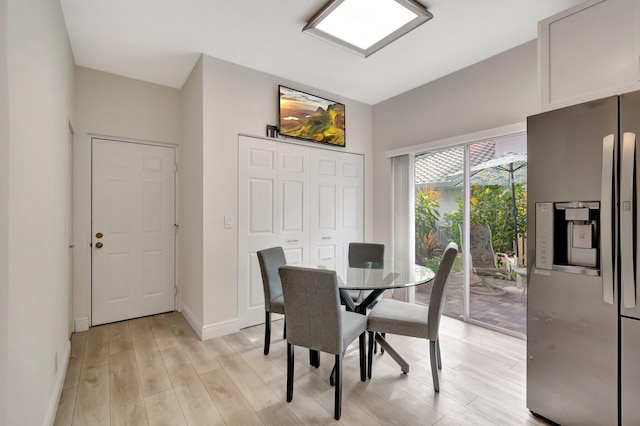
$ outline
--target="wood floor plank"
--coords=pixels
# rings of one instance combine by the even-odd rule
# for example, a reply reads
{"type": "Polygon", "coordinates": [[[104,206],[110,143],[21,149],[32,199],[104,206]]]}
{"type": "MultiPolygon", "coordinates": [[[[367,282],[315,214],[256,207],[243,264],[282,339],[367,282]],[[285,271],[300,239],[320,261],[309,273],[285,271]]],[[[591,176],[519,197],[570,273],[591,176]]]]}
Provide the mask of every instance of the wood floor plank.
{"type": "Polygon", "coordinates": [[[259,425],[263,423],[251,406],[230,378],[222,369],[219,369],[205,374],[201,376],[203,383],[211,398],[215,403],[227,425],[259,425]]]}
{"type": "Polygon", "coordinates": [[[72,425],[75,406],[75,402],[77,393],[77,387],[70,387],[62,391],[54,423],[54,426],[70,426],[72,425]]]}
{"type": "MultiPolygon", "coordinates": [[[[301,364],[294,377],[294,390],[293,399],[289,405],[290,410],[305,424],[337,424],[355,426],[371,426],[380,425],[379,421],[369,414],[349,398],[349,392],[346,386],[343,390],[341,417],[339,422],[334,421],[334,408],[335,388],[329,385],[326,378],[313,369],[310,370],[308,366],[301,364]]],[[[286,377],[282,380],[271,382],[270,385],[274,391],[284,397],[286,393],[286,377]]]]}
{"type": "Polygon", "coordinates": [[[240,352],[253,349],[254,347],[253,343],[248,339],[241,333],[234,333],[229,335],[224,336],[223,339],[233,348],[235,352],[240,352]]]}
{"type": "Polygon", "coordinates": [[[145,404],[147,411],[150,426],[186,426],[187,424],[174,391],[172,389],[145,397],[145,404]]]}
{"type": "Polygon", "coordinates": [[[109,360],[109,334],[108,325],[101,325],[103,326],[91,327],[88,331],[83,360],[82,369],[88,369],[108,364],[109,360]]]}
{"type": "Polygon", "coordinates": [[[133,342],[130,328],[128,320],[116,323],[109,324],[109,333],[110,337],[109,346],[109,353],[112,355],[121,352],[133,350],[133,342]]]}
{"type": "Polygon", "coordinates": [[[111,425],[143,425],[148,423],[147,415],[139,380],[137,364],[134,352],[130,350],[116,353],[110,356],[110,397],[111,425]]]}
{"type": "Polygon", "coordinates": [[[172,311],[174,312],[170,312],[163,314],[163,315],[166,320],[171,326],[182,325],[187,325],[188,327],[188,323],[187,321],[181,313],[177,311],[172,311]]]}
{"type": "Polygon", "coordinates": [[[87,335],[87,332],[82,332],[78,333],[74,333],[71,337],[71,348],[70,357],[64,384],[63,389],[73,388],[78,386],[84,354],[87,335]]]}
{"type": "Polygon", "coordinates": [[[167,321],[166,317],[164,315],[160,314],[159,315],[155,315],[146,317],[147,322],[150,328],[157,328],[170,327],[170,325],[167,321]]]}
{"type": "Polygon", "coordinates": [[[134,319],[128,321],[130,326],[131,333],[135,336],[135,335],[143,333],[150,332],[150,327],[148,321],[146,317],[134,319]]]}
{"type": "Polygon", "coordinates": [[[289,408],[287,402],[281,402],[265,408],[257,413],[265,425],[270,426],[276,426],[289,425],[293,426],[298,425],[304,425],[289,408]]]}
{"type": "Polygon", "coordinates": [[[249,366],[243,359],[236,355],[224,355],[217,358],[218,360],[232,380],[252,406],[254,410],[259,411],[282,400],[282,397],[275,394],[249,366]]]}
{"type": "Polygon", "coordinates": [[[109,365],[105,364],[100,366],[83,370],[81,374],[77,391],[76,402],[73,419],[73,425],[78,426],[97,425],[95,426],[110,425],[110,411],[109,406],[110,402],[109,387],[109,365]]]}
{"type": "Polygon", "coordinates": [[[167,349],[161,352],[164,363],[170,377],[177,397],[186,419],[189,425],[223,425],[224,421],[218,409],[212,401],[199,376],[194,369],[182,347],[176,347],[167,349]]]}
{"type": "Polygon", "coordinates": [[[269,383],[272,381],[279,381],[286,380],[286,359],[280,359],[276,361],[269,356],[264,355],[261,349],[257,349],[250,351],[246,351],[240,354],[242,358],[250,367],[265,383],[269,383]]]}
{"type": "Polygon", "coordinates": [[[142,392],[144,396],[149,396],[154,394],[172,389],[172,384],[166,369],[161,355],[158,350],[136,350],[134,351],[140,379],[142,392]]]}
{"type": "Polygon", "coordinates": [[[262,352],[264,325],[251,327],[236,333],[202,342],[180,313],[166,313],[105,326],[93,327],[87,332],[73,334],[71,341],[71,355],[55,425],[81,425],[120,424],[121,420],[128,419],[130,424],[148,424],[144,416],[119,414],[140,412],[140,406],[151,425],[232,424],[282,425],[309,424],[372,425],[380,424],[457,426],[476,425],[548,425],[541,420],[532,417],[526,408],[526,341],[443,316],[440,330],[443,366],[440,376],[440,393],[433,390],[427,341],[390,335],[389,340],[397,351],[411,363],[409,375],[402,374],[398,365],[386,354],[375,354],[372,379],[364,382],[359,381],[359,362],[357,345],[350,345],[345,356],[343,382],[342,419],[337,423],[333,418],[334,389],[328,379],[333,363],[333,355],[321,354],[321,368],[310,367],[306,348],[296,348],[294,400],[290,403],[285,402],[286,372],[286,343],[282,338],[283,320],[272,321],[271,351],[266,357],[262,352]]]}
{"type": "Polygon", "coordinates": [[[217,357],[222,355],[233,354],[235,353],[235,350],[227,343],[223,337],[216,337],[218,338],[208,339],[203,342],[207,347],[214,357],[217,357]]]}
{"type": "Polygon", "coordinates": [[[161,351],[169,348],[181,346],[179,342],[170,326],[167,325],[163,327],[151,327],[151,330],[158,348],[161,351]]]}
{"type": "Polygon", "coordinates": [[[147,332],[134,334],[132,337],[135,352],[139,352],[158,351],[159,350],[152,332],[150,328],[147,332]]]}

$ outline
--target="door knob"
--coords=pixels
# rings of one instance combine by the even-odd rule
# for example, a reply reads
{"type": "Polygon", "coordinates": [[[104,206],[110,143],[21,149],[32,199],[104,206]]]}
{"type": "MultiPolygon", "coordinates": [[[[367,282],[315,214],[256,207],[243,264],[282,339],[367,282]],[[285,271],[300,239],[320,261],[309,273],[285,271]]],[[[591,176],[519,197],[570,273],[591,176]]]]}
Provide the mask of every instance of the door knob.
{"type": "Polygon", "coordinates": [[[99,249],[103,247],[103,243],[101,242],[97,242],[95,246],[99,249]]]}
{"type": "Polygon", "coordinates": [[[99,232],[94,236],[99,239],[103,237],[103,233],[99,232]]]}

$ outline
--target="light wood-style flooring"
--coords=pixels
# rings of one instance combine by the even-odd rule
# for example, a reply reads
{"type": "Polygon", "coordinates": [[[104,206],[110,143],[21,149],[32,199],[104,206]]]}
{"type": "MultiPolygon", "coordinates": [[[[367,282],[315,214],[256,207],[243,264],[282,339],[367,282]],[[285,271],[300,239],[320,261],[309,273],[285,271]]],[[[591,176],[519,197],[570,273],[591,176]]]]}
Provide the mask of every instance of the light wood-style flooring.
{"type": "Polygon", "coordinates": [[[296,348],[295,388],[292,403],[286,403],[286,343],[282,338],[283,320],[273,322],[271,352],[267,357],[263,355],[263,326],[255,326],[230,335],[201,342],[181,314],[174,312],[91,328],[88,332],[72,334],[71,357],[55,423],[61,425],[277,425],[314,424],[373,425],[387,424],[410,425],[525,425],[546,424],[530,415],[525,405],[525,341],[445,317],[441,325],[442,368],[439,393],[434,393],[429,365],[427,341],[388,335],[388,340],[410,364],[410,373],[405,376],[387,354],[377,354],[374,359],[372,380],[359,381],[357,338],[345,356],[342,419],[337,423],[333,418],[333,388],[329,384],[333,355],[322,354],[320,369],[309,366],[308,351],[296,348]]]}

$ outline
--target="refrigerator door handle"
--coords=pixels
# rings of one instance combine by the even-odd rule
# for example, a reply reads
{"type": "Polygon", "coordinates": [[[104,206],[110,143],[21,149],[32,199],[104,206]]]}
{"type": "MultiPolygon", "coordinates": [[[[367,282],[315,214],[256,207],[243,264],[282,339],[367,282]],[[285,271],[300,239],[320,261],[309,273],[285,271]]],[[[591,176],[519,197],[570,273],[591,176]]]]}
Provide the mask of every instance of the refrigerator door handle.
{"type": "Polygon", "coordinates": [[[601,260],[601,268],[603,299],[606,303],[614,304],[614,270],[613,266],[614,260],[613,238],[614,232],[614,185],[615,139],[615,135],[611,134],[603,137],[603,145],[601,195],[601,246],[602,253],[601,260]]]}
{"type": "Polygon", "coordinates": [[[625,132],[622,140],[620,187],[620,245],[621,267],[621,278],[623,305],[626,308],[632,308],[636,306],[634,266],[634,238],[635,234],[634,223],[634,200],[633,196],[634,182],[635,154],[636,134],[625,132]]]}

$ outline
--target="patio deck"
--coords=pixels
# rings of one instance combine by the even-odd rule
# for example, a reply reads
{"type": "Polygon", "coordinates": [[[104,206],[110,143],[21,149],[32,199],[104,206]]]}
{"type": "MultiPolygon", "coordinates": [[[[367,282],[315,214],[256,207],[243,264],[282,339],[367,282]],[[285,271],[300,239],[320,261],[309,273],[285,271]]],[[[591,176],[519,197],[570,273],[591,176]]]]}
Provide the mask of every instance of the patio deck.
{"type": "MultiPolygon", "coordinates": [[[[526,295],[521,288],[517,288],[515,281],[491,279],[491,284],[497,287],[506,289],[506,294],[498,295],[470,293],[470,315],[472,319],[521,334],[526,335],[526,295]]],[[[463,272],[452,272],[447,292],[443,314],[452,317],[462,319],[463,272]]],[[[416,303],[427,304],[430,296],[431,284],[416,287],[416,303]]],[[[474,285],[472,289],[480,288],[474,285]]]]}

